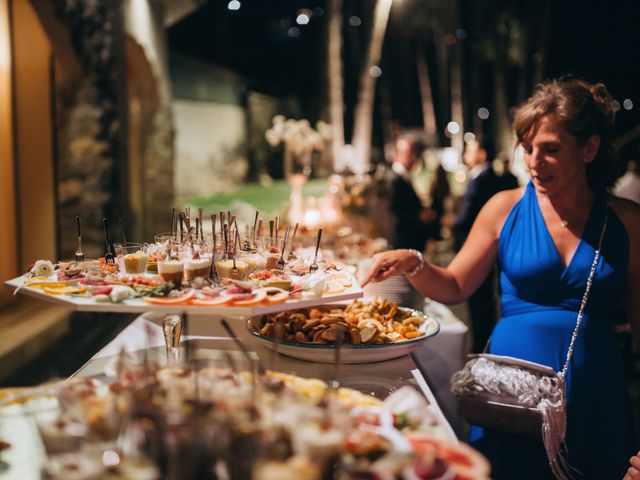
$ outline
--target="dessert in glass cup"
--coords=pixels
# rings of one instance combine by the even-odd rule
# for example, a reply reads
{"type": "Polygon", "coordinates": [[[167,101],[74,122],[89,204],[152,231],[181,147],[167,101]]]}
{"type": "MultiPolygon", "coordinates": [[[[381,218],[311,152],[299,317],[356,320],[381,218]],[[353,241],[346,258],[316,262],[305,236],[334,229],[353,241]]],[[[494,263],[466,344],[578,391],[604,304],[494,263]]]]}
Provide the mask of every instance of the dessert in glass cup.
{"type": "Polygon", "coordinates": [[[139,243],[128,243],[118,243],[114,244],[114,248],[116,255],[120,271],[122,273],[130,275],[140,275],[146,272],[149,256],[146,251],[146,245],[139,243]]]}

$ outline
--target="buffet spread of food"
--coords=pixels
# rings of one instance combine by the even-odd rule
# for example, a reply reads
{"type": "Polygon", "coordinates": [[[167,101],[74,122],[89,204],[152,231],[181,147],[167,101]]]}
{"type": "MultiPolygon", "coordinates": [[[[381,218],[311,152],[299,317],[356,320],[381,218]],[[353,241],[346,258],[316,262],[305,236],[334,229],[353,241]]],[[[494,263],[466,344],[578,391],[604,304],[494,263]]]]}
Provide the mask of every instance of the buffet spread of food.
{"type": "Polygon", "coordinates": [[[237,360],[192,360],[179,365],[161,367],[150,362],[134,366],[122,359],[116,377],[105,383],[92,379],[76,379],[32,389],[17,389],[0,394],[0,416],[18,408],[29,411],[36,420],[48,458],[44,472],[48,478],[87,478],[276,479],[317,480],[325,478],[357,479],[488,479],[488,465],[482,456],[467,446],[443,440],[433,413],[421,395],[411,386],[402,387],[383,401],[355,390],[328,385],[324,381],[270,371],[260,374],[240,366],[237,360]]]}
{"type": "MultiPolygon", "coordinates": [[[[226,352],[215,362],[188,353],[182,363],[162,367],[149,361],[145,354],[142,364],[130,363],[122,353],[108,381],[74,379],[33,388],[0,391],[0,417],[18,410],[35,419],[48,457],[43,475],[48,478],[201,479],[444,479],[488,479],[489,468],[485,459],[468,446],[442,439],[437,420],[424,398],[412,387],[404,386],[384,400],[317,379],[306,379],[276,371],[260,372],[248,360],[243,367],[226,352]]],[[[340,306],[325,305],[347,291],[352,299],[363,295],[353,275],[339,264],[318,257],[322,232],[319,228],[312,254],[301,254],[294,244],[298,225],[281,228],[278,218],[269,222],[269,235],[262,235],[262,222],[257,211],[253,227],[242,236],[232,212],[221,212],[217,230],[217,215],[211,215],[211,234],[205,236],[201,210],[193,228],[188,209],[183,213],[173,212],[171,230],[148,244],[111,244],[107,219],[104,223],[107,249],[103,259],[85,260],[81,248],[80,222],[78,218],[78,250],[75,261],[37,260],[21,278],[6,282],[18,292],[43,294],[44,298],[81,300],[93,307],[135,304],[167,312],[173,307],[228,308],[271,307],[250,318],[247,325],[253,336],[275,343],[271,349],[295,356],[297,346],[361,350],[405,344],[408,349],[376,356],[377,361],[405,354],[438,331],[439,325],[423,314],[380,298],[340,306]]],[[[1,439],[0,448],[10,448],[11,438],[1,439]]],[[[301,358],[331,361],[305,353],[301,358]]],[[[367,360],[362,357],[352,359],[356,364],[367,360]]]]}

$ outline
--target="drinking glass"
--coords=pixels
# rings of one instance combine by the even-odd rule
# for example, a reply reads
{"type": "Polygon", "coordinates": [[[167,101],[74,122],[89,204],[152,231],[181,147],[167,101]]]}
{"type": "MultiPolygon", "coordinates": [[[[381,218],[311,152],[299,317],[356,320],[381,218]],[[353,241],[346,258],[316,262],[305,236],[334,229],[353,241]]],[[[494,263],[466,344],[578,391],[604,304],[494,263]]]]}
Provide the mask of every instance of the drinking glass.
{"type": "Polygon", "coordinates": [[[166,349],[167,363],[176,363],[179,359],[179,349],[180,341],[183,325],[183,319],[181,315],[177,314],[171,314],[164,317],[162,325],[166,349]]]}

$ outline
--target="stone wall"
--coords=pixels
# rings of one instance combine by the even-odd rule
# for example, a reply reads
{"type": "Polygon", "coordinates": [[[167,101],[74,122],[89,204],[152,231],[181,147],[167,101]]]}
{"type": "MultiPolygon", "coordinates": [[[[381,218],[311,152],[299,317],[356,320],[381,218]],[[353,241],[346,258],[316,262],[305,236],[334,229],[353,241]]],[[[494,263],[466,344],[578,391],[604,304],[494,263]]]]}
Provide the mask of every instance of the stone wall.
{"type": "Polygon", "coordinates": [[[122,178],[122,166],[126,164],[126,150],[123,135],[123,84],[121,76],[123,52],[120,39],[122,34],[120,10],[116,1],[93,2],[60,1],[53,2],[55,15],[68,31],[71,48],[81,67],[81,75],[69,77],[58,62],[54,74],[55,93],[56,153],[58,244],[60,258],[72,258],[76,248],[75,216],[80,214],[83,219],[83,247],[88,258],[105,254],[105,245],[101,220],[103,216],[128,219],[126,193],[122,178]]]}
{"type": "Polygon", "coordinates": [[[167,220],[173,201],[174,130],[163,23],[163,2],[106,0],[98,2],[71,0],[38,0],[40,20],[51,27],[46,31],[63,34],[50,35],[56,62],[53,74],[55,90],[55,137],[57,194],[56,207],[59,253],[61,258],[72,258],[77,246],[75,222],[76,214],[82,217],[83,249],[87,258],[102,256],[106,249],[102,223],[103,216],[111,220],[111,241],[119,241],[122,237],[119,220],[125,224],[127,240],[150,241],[154,234],[167,229],[167,220]],[[80,66],[70,74],[69,62],[63,61],[70,58],[80,66]]]}

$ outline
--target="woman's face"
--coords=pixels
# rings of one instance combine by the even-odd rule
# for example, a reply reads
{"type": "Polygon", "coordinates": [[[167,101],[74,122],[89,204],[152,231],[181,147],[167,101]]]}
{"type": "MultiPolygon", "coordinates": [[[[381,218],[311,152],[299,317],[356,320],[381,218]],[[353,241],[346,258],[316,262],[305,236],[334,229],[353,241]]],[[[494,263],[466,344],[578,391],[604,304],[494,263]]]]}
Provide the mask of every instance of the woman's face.
{"type": "Polygon", "coordinates": [[[537,191],[546,195],[551,195],[564,191],[571,186],[575,186],[576,182],[586,182],[586,164],[593,160],[598,150],[600,141],[599,136],[593,136],[581,147],[576,138],[567,132],[562,121],[556,115],[545,115],[536,123],[524,137],[521,143],[525,153],[524,157],[535,187],[537,191]]]}

